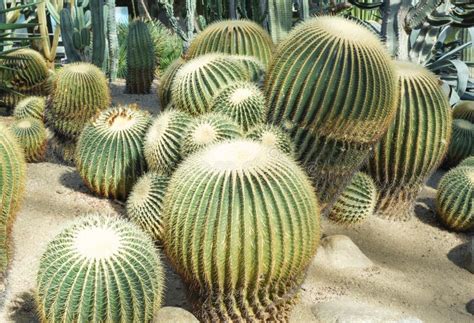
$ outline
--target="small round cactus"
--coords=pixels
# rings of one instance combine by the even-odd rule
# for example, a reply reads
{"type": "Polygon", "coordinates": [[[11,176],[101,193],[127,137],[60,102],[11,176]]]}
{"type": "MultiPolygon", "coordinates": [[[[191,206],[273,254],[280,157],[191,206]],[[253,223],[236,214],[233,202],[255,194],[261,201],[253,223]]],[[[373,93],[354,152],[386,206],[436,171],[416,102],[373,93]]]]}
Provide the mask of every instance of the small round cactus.
{"type": "Polygon", "coordinates": [[[146,136],[144,146],[144,153],[149,169],[156,172],[166,174],[171,174],[182,159],[181,150],[184,135],[191,121],[191,117],[186,113],[173,109],[168,109],[159,114],[149,129],[146,136]]]}
{"type": "Polygon", "coordinates": [[[350,225],[353,224],[360,223],[365,220],[374,213],[377,200],[377,191],[374,183],[370,176],[361,172],[357,172],[353,177],[350,183],[336,201],[329,215],[329,218],[337,223],[350,225]]]}
{"type": "Polygon", "coordinates": [[[454,119],[452,125],[452,137],[446,157],[443,166],[446,168],[454,167],[458,165],[462,160],[470,156],[474,156],[474,124],[466,120],[460,119],[454,119]]]}
{"type": "Polygon", "coordinates": [[[459,103],[454,107],[453,112],[453,119],[461,119],[466,120],[474,124],[474,102],[472,101],[464,101],[459,103]]]}
{"type": "Polygon", "coordinates": [[[255,82],[253,83],[259,84],[263,82],[265,76],[266,66],[257,58],[252,56],[238,55],[233,55],[232,58],[238,61],[243,64],[247,71],[249,75],[250,81],[255,82]]]}
{"type": "Polygon", "coordinates": [[[169,183],[169,177],[153,172],[149,172],[139,178],[135,185],[134,185],[126,203],[127,216],[135,223],[139,225],[147,234],[155,240],[161,240],[162,238],[163,227],[162,220],[162,208],[164,196],[169,183]]]}
{"type": "Polygon", "coordinates": [[[458,167],[465,166],[474,167],[474,156],[470,156],[472,157],[469,157],[465,159],[461,162],[459,163],[458,167]]]}
{"type": "Polygon", "coordinates": [[[149,113],[138,109],[134,106],[119,106],[104,111],[92,122],[85,127],[77,143],[75,158],[76,166],[83,180],[92,191],[100,196],[122,200],[125,200],[134,183],[146,170],[146,163],[143,151],[143,142],[147,131],[151,123],[151,119],[149,113]]]}
{"type": "Polygon", "coordinates": [[[210,146],[184,160],[171,179],[163,206],[164,246],[168,257],[189,288],[196,304],[196,315],[204,322],[245,321],[285,321],[295,301],[307,267],[315,253],[320,240],[319,227],[320,218],[317,200],[310,182],[303,171],[292,158],[257,142],[245,139],[236,139],[210,146]]]}
{"type": "Polygon", "coordinates": [[[262,92],[255,84],[248,82],[236,82],[224,88],[213,98],[211,111],[224,114],[230,117],[246,131],[250,128],[260,123],[264,122],[265,98],[262,92]]]}
{"type": "Polygon", "coordinates": [[[148,322],[152,320],[154,313],[161,305],[164,283],[162,264],[151,240],[135,225],[120,219],[116,219],[109,215],[91,214],[79,219],[76,223],[64,230],[51,241],[41,259],[37,278],[36,301],[41,322],[148,322]]]}
{"type": "Polygon", "coordinates": [[[30,117],[40,120],[44,120],[44,113],[46,101],[44,97],[35,96],[31,96],[25,98],[18,102],[13,111],[13,115],[17,120],[25,118],[30,117]]]}
{"type": "Polygon", "coordinates": [[[25,157],[27,162],[35,162],[42,161],[45,155],[47,139],[47,134],[46,129],[42,121],[34,118],[26,118],[15,121],[11,126],[11,130],[24,150],[25,157]]]}
{"type": "Polygon", "coordinates": [[[211,113],[202,115],[192,120],[184,136],[181,150],[183,157],[193,153],[209,145],[228,139],[236,138],[242,136],[242,131],[239,125],[227,116],[225,115],[214,113],[211,113]]]}
{"type": "Polygon", "coordinates": [[[474,167],[465,166],[461,166],[453,169],[444,175],[439,184],[436,202],[436,206],[438,217],[445,226],[454,231],[466,231],[474,229],[474,167]]]}
{"type": "Polygon", "coordinates": [[[172,92],[171,93],[172,88],[172,84],[179,69],[186,62],[183,58],[178,58],[178,59],[168,66],[168,67],[159,79],[158,95],[162,109],[166,108],[171,102],[172,92]]]}
{"type": "Polygon", "coordinates": [[[280,127],[274,125],[264,124],[255,126],[246,133],[246,137],[253,140],[258,141],[265,145],[269,147],[278,149],[284,153],[293,157],[294,153],[294,145],[292,140],[288,133],[286,132],[280,127]]]}

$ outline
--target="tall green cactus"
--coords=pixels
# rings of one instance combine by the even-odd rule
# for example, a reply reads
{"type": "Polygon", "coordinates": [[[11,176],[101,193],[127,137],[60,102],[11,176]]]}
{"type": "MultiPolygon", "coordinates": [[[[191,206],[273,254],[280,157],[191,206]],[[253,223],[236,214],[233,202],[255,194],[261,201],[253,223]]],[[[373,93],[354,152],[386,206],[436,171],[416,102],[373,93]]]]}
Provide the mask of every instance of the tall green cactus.
{"type": "Polygon", "coordinates": [[[108,66],[107,73],[110,81],[115,81],[118,73],[119,45],[117,31],[117,26],[115,12],[115,0],[107,0],[106,6],[107,8],[107,16],[106,31],[107,35],[108,55],[108,66]]]}
{"type": "Polygon", "coordinates": [[[267,0],[268,10],[268,14],[270,33],[274,42],[277,43],[283,40],[287,35],[292,27],[293,4],[292,1],[284,0],[267,0]]]}
{"type": "Polygon", "coordinates": [[[92,63],[103,70],[106,58],[105,56],[106,50],[106,24],[104,12],[104,0],[90,0],[89,4],[91,13],[92,39],[92,63]]]}
{"type": "Polygon", "coordinates": [[[60,26],[62,33],[62,38],[68,62],[75,62],[86,61],[91,40],[90,37],[91,15],[90,10],[85,9],[87,2],[80,5],[76,3],[72,8],[66,7],[61,10],[59,14],[60,16],[60,26]]]}

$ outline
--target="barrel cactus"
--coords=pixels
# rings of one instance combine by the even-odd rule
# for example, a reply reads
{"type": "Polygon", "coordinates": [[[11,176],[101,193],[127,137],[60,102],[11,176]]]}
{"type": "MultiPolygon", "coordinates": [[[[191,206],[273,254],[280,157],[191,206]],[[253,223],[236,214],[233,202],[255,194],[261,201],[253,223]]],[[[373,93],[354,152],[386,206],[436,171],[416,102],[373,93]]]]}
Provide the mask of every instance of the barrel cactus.
{"type": "Polygon", "coordinates": [[[228,85],[237,81],[247,81],[249,77],[245,67],[239,62],[227,56],[218,54],[207,54],[193,59],[184,64],[178,71],[175,76],[172,87],[172,100],[176,108],[193,115],[199,115],[210,111],[212,99],[220,90],[228,85]]]}
{"type": "Polygon", "coordinates": [[[154,52],[154,44],[147,25],[144,21],[137,19],[130,24],[127,39],[127,65],[126,88],[126,93],[137,94],[146,94],[150,93],[151,85],[153,81],[156,64],[156,60],[154,52]]]}
{"type": "Polygon", "coordinates": [[[42,161],[45,155],[47,139],[47,134],[46,129],[42,121],[34,118],[26,118],[15,121],[11,126],[11,130],[14,135],[22,148],[23,148],[25,157],[27,162],[35,162],[42,161]]]}
{"type": "Polygon", "coordinates": [[[181,150],[184,135],[191,121],[191,117],[186,113],[173,109],[169,109],[159,114],[148,131],[145,139],[144,148],[144,153],[149,169],[156,172],[166,174],[171,174],[182,159],[181,150]]]}
{"type": "Polygon", "coordinates": [[[393,118],[396,107],[396,76],[391,59],[376,35],[361,25],[340,17],[323,16],[308,20],[297,27],[282,41],[270,65],[265,82],[265,91],[268,102],[267,119],[272,124],[283,125],[290,133],[296,145],[296,157],[306,168],[314,183],[325,213],[329,210],[331,205],[346,186],[355,172],[367,158],[372,147],[385,133],[393,118]]]}
{"type": "Polygon", "coordinates": [[[151,118],[148,112],[142,111],[134,106],[119,106],[104,111],[92,122],[85,127],[77,143],[75,158],[76,166],[82,178],[88,187],[95,193],[100,196],[122,200],[125,200],[134,183],[146,170],[146,163],[143,151],[143,142],[147,131],[151,123],[151,118]]]}
{"type": "Polygon", "coordinates": [[[472,157],[469,157],[465,159],[461,162],[460,162],[458,166],[461,167],[461,166],[465,166],[474,167],[474,156],[470,156],[472,157]]]}
{"type": "Polygon", "coordinates": [[[200,116],[192,120],[184,136],[181,150],[183,157],[184,157],[212,144],[229,139],[241,137],[242,135],[242,131],[239,125],[227,116],[222,114],[214,113],[208,113],[200,116]]]}
{"type": "Polygon", "coordinates": [[[474,167],[460,166],[451,170],[443,176],[438,186],[438,191],[436,201],[436,208],[438,216],[441,221],[445,226],[454,231],[466,231],[474,229],[474,167]]]}
{"type": "Polygon", "coordinates": [[[319,241],[319,207],[311,183],[295,161],[281,152],[272,152],[270,148],[257,142],[245,139],[237,139],[210,146],[184,160],[171,179],[163,206],[164,240],[165,252],[190,289],[198,317],[206,322],[241,321],[285,321],[296,297],[306,269],[316,251],[319,241]]]}
{"type": "Polygon", "coordinates": [[[178,59],[168,66],[168,67],[165,71],[161,76],[159,80],[158,93],[159,101],[160,99],[161,108],[164,109],[170,104],[172,95],[171,92],[172,88],[172,84],[177,73],[179,69],[185,62],[185,60],[179,57],[178,59]]]}
{"type": "Polygon", "coordinates": [[[151,237],[155,240],[161,240],[163,231],[162,214],[162,208],[164,196],[169,183],[169,178],[170,177],[153,172],[149,172],[142,176],[133,187],[132,191],[127,199],[126,205],[127,215],[133,222],[137,224],[151,237]]]}
{"type": "Polygon", "coordinates": [[[415,200],[425,181],[437,168],[445,156],[451,136],[451,115],[449,103],[437,81],[436,77],[424,68],[417,64],[402,62],[397,62],[397,66],[399,90],[398,109],[393,123],[386,134],[376,147],[373,156],[369,159],[368,172],[375,181],[379,194],[376,210],[376,215],[395,220],[406,220],[414,214],[415,200]]]}
{"type": "Polygon", "coordinates": [[[254,22],[245,20],[223,20],[209,25],[200,33],[195,37],[190,46],[188,53],[189,56],[194,58],[200,55],[216,52],[222,53],[254,56],[261,60],[263,64],[267,65],[271,59],[274,45],[268,33],[259,25],[254,22]]]}
{"type": "Polygon", "coordinates": [[[45,105],[46,101],[44,97],[35,96],[31,96],[25,98],[18,102],[18,103],[15,107],[13,112],[13,116],[17,119],[21,119],[25,118],[30,117],[40,120],[44,120],[44,115],[45,105]]]}
{"type": "Polygon", "coordinates": [[[466,120],[460,119],[454,119],[452,125],[452,139],[449,145],[449,148],[443,166],[446,168],[457,166],[462,160],[470,156],[474,156],[474,124],[466,120]]]}
{"type": "Polygon", "coordinates": [[[91,214],[80,218],[76,223],[65,229],[50,242],[41,258],[37,278],[36,301],[41,322],[149,322],[153,317],[154,312],[160,307],[164,286],[163,267],[151,239],[144,234],[137,226],[126,221],[107,215],[91,214]]]}
{"type": "Polygon", "coordinates": [[[246,134],[246,138],[261,142],[263,144],[269,147],[278,149],[284,153],[293,156],[294,154],[294,145],[292,140],[288,133],[286,132],[280,127],[273,125],[266,124],[262,124],[254,127],[249,130],[246,134]]]}
{"type": "Polygon", "coordinates": [[[257,58],[252,56],[238,55],[233,55],[232,58],[238,61],[243,64],[247,71],[249,75],[250,80],[255,83],[260,84],[264,79],[266,68],[266,66],[257,58]]]}
{"type": "Polygon", "coordinates": [[[474,123],[474,102],[470,101],[464,101],[459,103],[454,107],[453,112],[453,118],[456,119],[463,119],[468,121],[472,123],[474,123]]]}

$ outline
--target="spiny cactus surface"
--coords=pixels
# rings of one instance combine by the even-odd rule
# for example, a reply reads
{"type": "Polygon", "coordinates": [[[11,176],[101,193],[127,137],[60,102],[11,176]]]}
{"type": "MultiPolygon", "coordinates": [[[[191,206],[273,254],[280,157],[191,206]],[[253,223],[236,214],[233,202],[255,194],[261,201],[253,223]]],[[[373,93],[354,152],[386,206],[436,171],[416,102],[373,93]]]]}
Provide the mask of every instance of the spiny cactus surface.
{"type": "Polygon", "coordinates": [[[46,149],[47,137],[46,129],[42,121],[34,118],[26,118],[15,121],[11,126],[11,130],[14,135],[21,146],[23,148],[25,157],[27,162],[35,162],[42,161],[44,158],[46,149]]]}
{"type": "Polygon", "coordinates": [[[465,159],[461,162],[460,162],[458,166],[461,167],[461,166],[465,166],[474,167],[474,156],[470,156],[472,157],[469,157],[465,159]]]}
{"type": "Polygon", "coordinates": [[[461,161],[470,156],[474,156],[474,124],[466,120],[460,119],[454,119],[452,125],[452,137],[446,157],[443,166],[447,168],[454,167],[458,165],[461,161]]]}
{"type": "Polygon", "coordinates": [[[185,62],[185,59],[179,58],[173,62],[164,72],[159,79],[158,95],[162,109],[166,107],[170,104],[172,95],[172,86],[175,76],[179,69],[185,62]]]}
{"type": "Polygon", "coordinates": [[[463,119],[468,121],[472,123],[474,123],[474,102],[470,101],[464,101],[459,103],[454,107],[453,112],[453,119],[463,119]]]}
{"type": "Polygon", "coordinates": [[[267,146],[273,149],[278,149],[284,153],[293,157],[294,153],[294,145],[292,140],[288,133],[280,127],[273,125],[266,124],[262,124],[254,127],[250,129],[246,134],[246,138],[252,139],[258,141],[267,146]]]}
{"type": "Polygon", "coordinates": [[[17,120],[25,118],[30,117],[40,120],[44,120],[44,113],[46,101],[44,97],[35,96],[31,96],[25,98],[18,102],[13,111],[13,115],[17,120]]]}
{"type": "Polygon", "coordinates": [[[243,64],[247,71],[249,75],[250,81],[260,85],[263,81],[265,76],[266,66],[257,58],[252,56],[240,55],[233,55],[232,58],[238,61],[243,64]]]}

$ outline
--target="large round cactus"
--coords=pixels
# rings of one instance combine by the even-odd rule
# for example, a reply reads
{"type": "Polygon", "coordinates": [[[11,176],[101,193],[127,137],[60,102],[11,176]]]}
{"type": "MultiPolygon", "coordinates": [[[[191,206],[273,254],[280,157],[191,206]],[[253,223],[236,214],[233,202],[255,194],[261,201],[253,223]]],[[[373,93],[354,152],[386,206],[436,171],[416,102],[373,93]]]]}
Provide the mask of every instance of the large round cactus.
{"type": "Polygon", "coordinates": [[[461,167],[461,166],[465,166],[474,167],[474,156],[470,156],[472,157],[469,157],[465,159],[461,162],[460,162],[458,166],[461,167]]]}
{"type": "Polygon", "coordinates": [[[46,101],[44,97],[35,96],[31,96],[25,98],[18,102],[18,103],[15,107],[13,112],[13,116],[17,119],[21,119],[31,117],[39,120],[43,120],[44,118],[45,103],[46,101]]]}
{"type": "Polygon", "coordinates": [[[286,155],[254,141],[239,139],[210,146],[186,159],[174,174],[167,191],[163,212],[165,250],[169,258],[188,285],[197,303],[196,314],[204,321],[283,321],[288,314],[304,276],[304,272],[315,252],[319,242],[319,210],[316,197],[310,182],[296,163],[286,155]]]}
{"type": "Polygon", "coordinates": [[[385,133],[393,118],[396,107],[396,76],[391,59],[376,35],[361,25],[340,17],[323,16],[306,21],[292,31],[279,46],[267,73],[265,89],[268,102],[267,119],[271,123],[285,126],[292,136],[296,146],[296,156],[306,168],[314,183],[325,213],[350,180],[353,174],[366,159],[372,147],[385,133]]]}
{"type": "Polygon", "coordinates": [[[237,55],[232,55],[231,57],[236,60],[243,64],[247,71],[249,75],[250,81],[259,84],[263,82],[266,70],[266,66],[257,58],[253,56],[237,55]]]}
{"type": "Polygon", "coordinates": [[[42,121],[34,118],[26,118],[15,121],[11,126],[11,130],[17,139],[24,151],[25,157],[28,162],[34,162],[43,161],[46,149],[47,138],[47,134],[46,129],[42,121]]]}
{"type": "Polygon", "coordinates": [[[280,127],[273,125],[266,124],[262,124],[254,127],[249,130],[246,134],[246,138],[252,139],[258,141],[267,146],[273,149],[278,149],[283,152],[291,156],[295,155],[294,154],[294,145],[292,140],[288,133],[286,132],[280,127]]]}
{"type": "Polygon", "coordinates": [[[177,73],[180,67],[185,63],[185,59],[179,58],[173,62],[165,71],[159,78],[158,95],[160,101],[161,111],[165,109],[171,101],[172,91],[171,93],[172,88],[172,84],[177,73]]]}
{"type": "Polygon", "coordinates": [[[456,119],[463,119],[468,121],[472,123],[474,123],[474,102],[470,101],[464,101],[459,103],[454,107],[453,112],[453,118],[456,119]]]}
{"type": "Polygon", "coordinates": [[[398,62],[397,66],[399,90],[398,108],[394,122],[390,127],[387,133],[376,147],[373,156],[369,159],[368,168],[369,173],[376,183],[379,193],[376,210],[376,214],[386,218],[397,220],[406,220],[414,214],[415,200],[425,181],[437,168],[445,156],[451,136],[451,113],[449,103],[440,86],[435,76],[419,65],[411,63],[398,62]]]}
{"type": "Polygon", "coordinates": [[[176,108],[194,115],[198,115],[210,111],[212,99],[220,90],[228,85],[237,81],[247,81],[249,77],[245,67],[239,62],[229,56],[217,54],[207,54],[191,60],[184,64],[178,71],[175,76],[172,87],[172,100],[176,108]]]}
{"type": "Polygon", "coordinates": [[[452,125],[452,139],[449,145],[449,147],[443,166],[447,168],[453,167],[458,165],[462,160],[470,156],[474,156],[474,124],[466,120],[460,119],[454,119],[452,125]]]}
{"type": "Polygon", "coordinates": [[[274,45],[268,33],[260,26],[254,22],[245,20],[223,20],[209,25],[200,33],[195,37],[190,46],[188,53],[189,57],[196,57],[200,55],[216,52],[231,54],[245,55],[254,56],[261,60],[265,65],[271,60],[274,45]]]}
{"type": "Polygon", "coordinates": [[[80,219],[73,225],[64,230],[50,242],[40,261],[40,266],[37,279],[36,301],[41,321],[50,323],[63,322],[150,322],[154,313],[161,305],[164,283],[162,264],[151,240],[136,226],[123,220],[117,219],[107,215],[93,214],[80,219]]]}
{"type": "Polygon", "coordinates": [[[146,171],[146,163],[143,151],[143,142],[147,131],[151,123],[151,119],[148,113],[133,106],[111,108],[103,112],[92,122],[85,127],[77,143],[75,158],[77,168],[86,185],[95,193],[101,196],[124,200],[137,179],[146,171]]]}
{"type": "Polygon", "coordinates": [[[4,273],[7,268],[10,255],[10,245],[9,238],[14,220],[14,216],[21,200],[26,179],[26,164],[23,152],[20,146],[11,132],[0,123],[0,215],[0,273],[4,273]]]}
{"type": "Polygon", "coordinates": [[[474,167],[465,166],[461,166],[453,169],[444,175],[439,184],[436,202],[436,206],[438,217],[445,226],[454,231],[465,231],[474,229],[474,167]]]}

